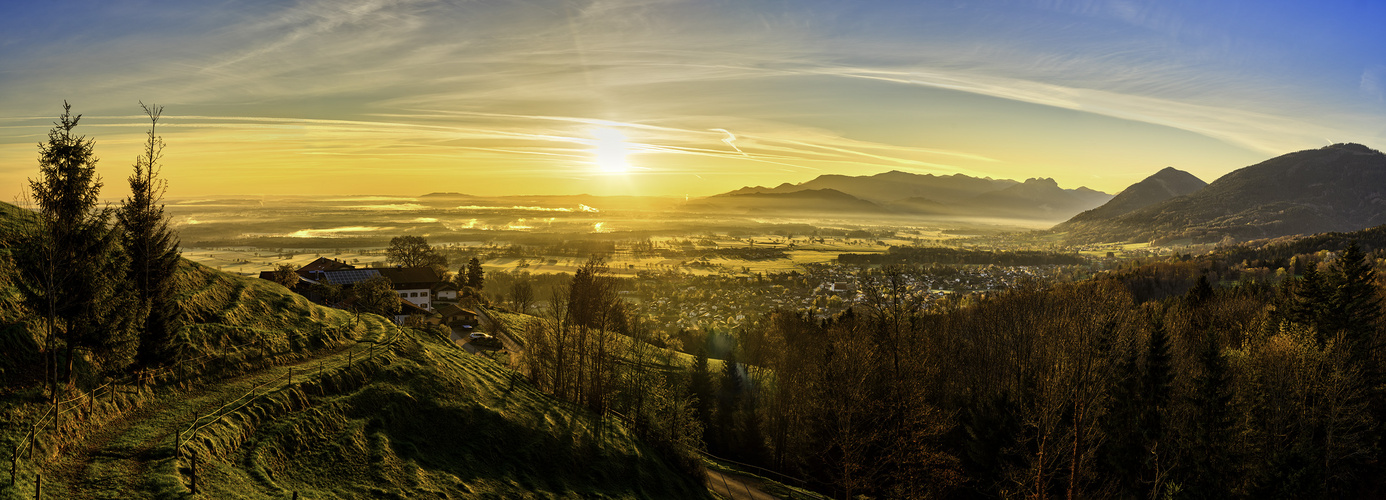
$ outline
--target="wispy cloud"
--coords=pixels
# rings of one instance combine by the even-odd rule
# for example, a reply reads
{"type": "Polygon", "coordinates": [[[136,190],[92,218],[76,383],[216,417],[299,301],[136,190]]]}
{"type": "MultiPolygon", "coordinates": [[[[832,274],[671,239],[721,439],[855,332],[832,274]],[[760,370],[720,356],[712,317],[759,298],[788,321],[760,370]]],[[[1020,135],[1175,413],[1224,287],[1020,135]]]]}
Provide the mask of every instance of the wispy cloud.
{"type": "MultiPolygon", "coordinates": [[[[142,14],[101,10],[90,14],[89,41],[0,45],[0,105],[10,117],[51,115],[62,98],[72,98],[118,159],[139,142],[140,116],[130,116],[135,100],[164,102],[168,134],[178,134],[189,152],[239,151],[247,173],[290,157],[314,157],[316,169],[335,158],[361,170],[386,165],[426,172],[457,171],[576,175],[592,158],[591,127],[618,128],[626,137],[633,164],[644,174],[694,172],[715,178],[702,186],[737,176],[775,177],[781,170],[863,172],[895,168],[1007,176],[1039,161],[1015,151],[1024,143],[1048,151],[1044,166],[1064,162],[1063,152],[1118,137],[1120,127],[1085,127],[1081,124],[1111,118],[1184,133],[1220,145],[1218,159],[1267,155],[1319,144],[1322,137],[1384,142],[1381,62],[1354,62],[1343,93],[1300,74],[1331,74],[1268,61],[1295,55],[1269,49],[1253,27],[1232,22],[1219,7],[1190,7],[1143,0],[1037,0],[1006,8],[973,4],[948,10],[925,4],[886,3],[857,7],[807,0],[790,9],[771,2],[716,3],[690,0],[613,0],[456,3],[420,0],[306,1],[252,5],[168,6],[166,30],[139,30],[131,20],[142,14]],[[988,108],[961,115],[945,93],[900,93],[897,89],[926,89],[990,97],[988,108]],[[1013,123],[1050,119],[1041,139],[1013,123]],[[1082,137],[1078,131],[1101,130],[1101,138],[1082,137]]],[[[0,181],[14,181],[32,161],[32,147],[52,118],[0,118],[0,181]]],[[[1155,151],[1197,149],[1172,131],[1155,151]]],[[[1079,153],[1064,168],[1080,169],[1094,161],[1079,153]]],[[[1150,158],[1154,164],[1171,164],[1177,157],[1150,158]]]]}

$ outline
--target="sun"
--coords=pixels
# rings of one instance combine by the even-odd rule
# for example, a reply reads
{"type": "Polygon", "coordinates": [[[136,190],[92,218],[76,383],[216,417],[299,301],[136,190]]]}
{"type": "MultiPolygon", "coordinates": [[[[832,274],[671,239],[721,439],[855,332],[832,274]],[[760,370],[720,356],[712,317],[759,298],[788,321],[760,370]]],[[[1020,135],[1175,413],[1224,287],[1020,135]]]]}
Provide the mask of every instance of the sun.
{"type": "Polygon", "coordinates": [[[631,169],[627,161],[628,147],[625,136],[620,131],[610,128],[598,128],[591,133],[596,139],[594,146],[595,163],[602,173],[626,173],[631,169]]]}

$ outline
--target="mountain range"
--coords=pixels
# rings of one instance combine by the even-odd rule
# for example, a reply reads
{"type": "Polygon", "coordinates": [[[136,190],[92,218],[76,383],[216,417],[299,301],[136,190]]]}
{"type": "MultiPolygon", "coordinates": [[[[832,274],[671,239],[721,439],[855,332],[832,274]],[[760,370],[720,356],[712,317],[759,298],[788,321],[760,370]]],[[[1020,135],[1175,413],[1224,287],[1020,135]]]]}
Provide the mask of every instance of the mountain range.
{"type": "Polygon", "coordinates": [[[1184,172],[1167,168],[1125,190],[1104,205],[1078,215],[1052,228],[1073,243],[1112,242],[1149,242],[1157,244],[1175,241],[1212,242],[1254,239],[1335,231],[1353,231],[1386,223],[1386,155],[1363,145],[1347,143],[1290,153],[1233,171],[1205,186],[1197,185],[1203,182],[1184,172]]]}
{"type": "Polygon", "coordinates": [[[1048,220],[1061,220],[1108,201],[1112,195],[1085,188],[1063,189],[1052,178],[1031,178],[1022,182],[1008,179],[977,178],[961,174],[942,176],[892,171],[868,176],[823,175],[809,181],[797,184],[785,183],[772,188],[762,186],[745,187],[726,193],[691,201],[684,206],[689,210],[751,213],[756,214],[793,213],[877,214],[994,217],[1048,220]]]}

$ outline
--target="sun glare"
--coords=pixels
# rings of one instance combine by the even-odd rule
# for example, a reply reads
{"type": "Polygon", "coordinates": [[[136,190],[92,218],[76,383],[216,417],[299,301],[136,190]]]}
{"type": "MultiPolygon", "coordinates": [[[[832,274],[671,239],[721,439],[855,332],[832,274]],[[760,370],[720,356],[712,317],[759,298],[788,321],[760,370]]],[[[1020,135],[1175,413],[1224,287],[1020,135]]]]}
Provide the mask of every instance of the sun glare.
{"type": "Polygon", "coordinates": [[[625,136],[615,129],[609,128],[601,128],[593,131],[593,135],[596,139],[594,145],[595,163],[602,173],[625,173],[631,168],[627,162],[627,153],[628,147],[625,136]]]}

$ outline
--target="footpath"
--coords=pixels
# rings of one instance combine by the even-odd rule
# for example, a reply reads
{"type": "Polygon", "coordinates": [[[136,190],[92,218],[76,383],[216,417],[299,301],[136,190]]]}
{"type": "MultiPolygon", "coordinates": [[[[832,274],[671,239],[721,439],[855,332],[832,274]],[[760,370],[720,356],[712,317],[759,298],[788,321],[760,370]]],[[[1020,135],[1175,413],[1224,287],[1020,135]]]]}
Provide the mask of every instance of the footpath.
{"type": "Polygon", "coordinates": [[[217,423],[260,398],[365,361],[386,345],[385,338],[361,341],[314,353],[307,357],[184,390],[155,389],[140,405],[106,422],[75,446],[69,446],[43,467],[42,489],[46,498],[98,499],[163,498],[189,493],[194,456],[187,451],[175,452],[197,436],[201,429],[217,423]]]}

